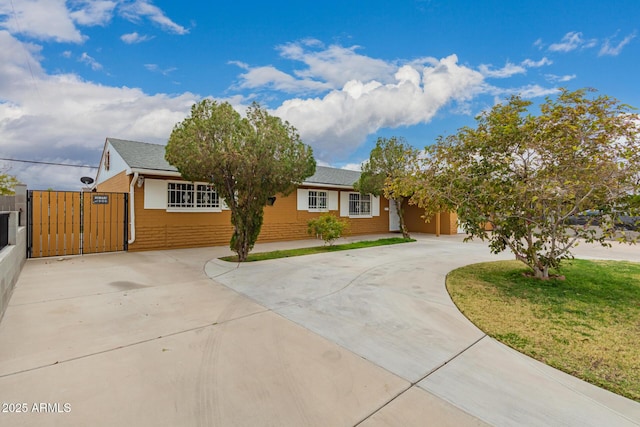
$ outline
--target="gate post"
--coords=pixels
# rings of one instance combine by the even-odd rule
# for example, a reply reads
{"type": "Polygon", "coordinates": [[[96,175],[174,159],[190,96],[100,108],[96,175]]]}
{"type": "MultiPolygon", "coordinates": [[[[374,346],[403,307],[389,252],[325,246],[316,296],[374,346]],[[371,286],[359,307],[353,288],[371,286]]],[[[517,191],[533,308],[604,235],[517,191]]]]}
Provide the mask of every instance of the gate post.
{"type": "Polygon", "coordinates": [[[83,255],[84,251],[84,235],[85,231],[84,214],[84,210],[86,205],[85,202],[85,192],[81,190],[80,195],[79,218],[80,227],[79,238],[79,255],[83,255]]]}
{"type": "Polygon", "coordinates": [[[28,190],[27,193],[27,228],[26,256],[28,258],[32,258],[33,234],[33,190],[28,190]]]}

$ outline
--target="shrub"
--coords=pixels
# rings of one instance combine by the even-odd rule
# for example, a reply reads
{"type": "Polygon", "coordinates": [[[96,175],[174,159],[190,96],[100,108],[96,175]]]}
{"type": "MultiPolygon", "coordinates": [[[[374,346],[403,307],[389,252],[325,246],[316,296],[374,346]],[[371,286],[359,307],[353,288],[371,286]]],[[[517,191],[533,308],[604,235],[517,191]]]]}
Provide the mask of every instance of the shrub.
{"type": "Polygon", "coordinates": [[[349,224],[344,220],[336,217],[330,214],[324,214],[308,221],[308,234],[314,234],[318,237],[322,238],[326,244],[332,245],[335,240],[342,236],[349,224]]]}

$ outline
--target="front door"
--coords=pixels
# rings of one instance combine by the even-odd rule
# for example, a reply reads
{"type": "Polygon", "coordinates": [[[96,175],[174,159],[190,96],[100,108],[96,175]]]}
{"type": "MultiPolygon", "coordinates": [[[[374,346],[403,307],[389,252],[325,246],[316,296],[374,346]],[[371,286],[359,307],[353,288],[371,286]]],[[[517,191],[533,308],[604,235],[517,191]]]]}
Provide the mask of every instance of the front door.
{"type": "Polygon", "coordinates": [[[400,219],[397,210],[395,202],[393,200],[389,200],[389,231],[391,232],[395,232],[400,231],[400,219]]]}

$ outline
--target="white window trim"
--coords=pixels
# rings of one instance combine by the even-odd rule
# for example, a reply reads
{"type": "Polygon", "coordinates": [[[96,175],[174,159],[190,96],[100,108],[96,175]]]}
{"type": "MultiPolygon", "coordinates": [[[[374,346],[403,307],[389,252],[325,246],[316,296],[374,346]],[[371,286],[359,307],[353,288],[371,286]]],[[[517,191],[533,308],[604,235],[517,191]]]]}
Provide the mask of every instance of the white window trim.
{"type": "Polygon", "coordinates": [[[354,215],[350,213],[350,206],[349,204],[350,194],[359,194],[361,193],[350,191],[341,191],[340,194],[340,216],[345,217],[356,219],[369,219],[375,217],[380,216],[379,208],[380,200],[379,196],[375,196],[369,193],[370,201],[370,210],[369,214],[354,215]]]}
{"type": "MultiPolygon", "coordinates": [[[[309,201],[310,194],[312,191],[318,193],[324,193],[325,199],[325,206],[324,208],[312,207],[309,205],[308,210],[310,212],[329,212],[329,196],[328,191],[324,190],[313,190],[309,189],[307,195],[307,201],[309,201]]],[[[319,199],[319,194],[317,194],[317,198],[319,199]]]]}
{"type": "Polygon", "coordinates": [[[189,184],[193,185],[193,200],[197,199],[195,194],[198,185],[210,185],[210,183],[202,182],[194,182],[174,180],[167,180],[166,192],[165,193],[167,204],[166,212],[173,213],[192,213],[215,212],[222,212],[224,203],[221,197],[218,194],[218,207],[169,207],[169,183],[185,184],[189,184]]]}
{"type": "Polygon", "coordinates": [[[372,205],[371,207],[373,196],[372,198],[371,194],[363,195],[359,193],[350,193],[349,196],[349,207],[348,205],[349,213],[349,218],[371,218],[373,217],[372,212],[372,205]],[[363,196],[368,196],[369,198],[369,208],[368,213],[364,214],[357,213],[359,214],[352,213],[350,209],[351,205],[351,195],[358,195],[359,199],[357,203],[361,206],[363,202],[362,199],[363,196]]]}
{"type": "Polygon", "coordinates": [[[317,213],[336,211],[340,208],[338,203],[339,195],[338,191],[320,188],[309,189],[305,188],[297,188],[297,211],[305,211],[317,213]],[[309,208],[309,191],[326,192],[326,201],[327,205],[326,208],[309,208]]]}

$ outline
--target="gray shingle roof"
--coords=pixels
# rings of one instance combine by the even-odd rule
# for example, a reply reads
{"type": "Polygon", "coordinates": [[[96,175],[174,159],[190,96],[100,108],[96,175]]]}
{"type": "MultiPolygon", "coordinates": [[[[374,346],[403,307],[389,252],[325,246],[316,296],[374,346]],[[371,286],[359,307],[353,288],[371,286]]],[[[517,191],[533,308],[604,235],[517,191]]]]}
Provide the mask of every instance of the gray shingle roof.
{"type": "MultiPolygon", "coordinates": [[[[165,145],[156,144],[111,138],[106,139],[132,169],[143,169],[174,172],[178,170],[164,159],[165,152],[165,145]]],[[[317,166],[315,174],[305,180],[305,183],[316,184],[334,185],[351,187],[360,178],[360,172],[321,166],[317,166]]]]}
{"type": "Polygon", "coordinates": [[[107,140],[120,155],[127,164],[132,168],[147,169],[154,170],[174,172],[178,170],[164,159],[165,152],[165,145],[147,143],[135,141],[122,140],[113,138],[107,138],[107,140]]]}
{"type": "Polygon", "coordinates": [[[305,180],[305,183],[324,184],[330,185],[351,186],[360,178],[360,172],[349,170],[321,166],[317,166],[315,174],[305,180]]]}

